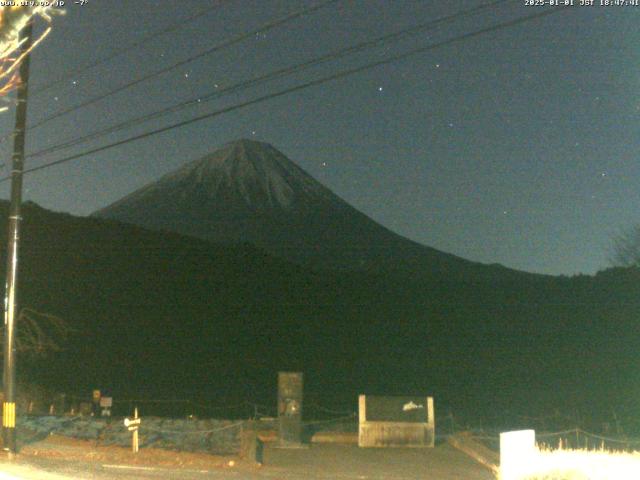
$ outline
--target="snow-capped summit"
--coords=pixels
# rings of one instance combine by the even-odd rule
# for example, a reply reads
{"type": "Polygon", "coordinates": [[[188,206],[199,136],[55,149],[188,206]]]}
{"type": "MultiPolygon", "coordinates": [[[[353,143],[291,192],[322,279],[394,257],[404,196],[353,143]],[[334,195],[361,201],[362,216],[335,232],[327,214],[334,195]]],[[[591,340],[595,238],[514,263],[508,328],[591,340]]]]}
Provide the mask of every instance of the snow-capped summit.
{"type": "Polygon", "coordinates": [[[175,185],[180,184],[182,194],[199,192],[214,201],[219,195],[226,196],[226,201],[234,201],[237,208],[242,203],[249,210],[260,211],[271,208],[291,209],[294,203],[313,201],[319,197],[329,199],[332,194],[270,144],[243,139],[228,144],[219,150],[210,155],[191,163],[157,182],[154,188],[164,188],[171,184],[175,185]]]}
{"type": "Polygon", "coordinates": [[[317,181],[270,144],[243,139],[229,143],[211,154],[190,163],[97,212],[93,216],[109,218],[153,229],[168,230],[209,240],[228,243],[248,242],[276,255],[297,263],[327,268],[368,269],[410,268],[435,272],[448,272],[475,269],[476,264],[416,243],[391,232],[348,204],[317,181]]]}

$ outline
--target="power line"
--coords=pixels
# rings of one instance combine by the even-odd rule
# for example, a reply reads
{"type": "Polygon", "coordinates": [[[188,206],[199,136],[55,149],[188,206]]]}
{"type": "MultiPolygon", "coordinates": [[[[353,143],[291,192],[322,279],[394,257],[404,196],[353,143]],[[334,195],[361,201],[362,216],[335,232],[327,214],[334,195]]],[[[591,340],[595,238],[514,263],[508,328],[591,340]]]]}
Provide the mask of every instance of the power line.
{"type": "Polygon", "coordinates": [[[67,73],[52,82],[47,82],[41,86],[34,86],[34,95],[37,96],[50,89],[74,77],[82,75],[88,71],[93,69],[118,57],[131,52],[135,48],[141,46],[143,47],[152,40],[158,37],[171,33],[184,27],[190,23],[213,12],[221,6],[222,0],[219,0],[217,4],[201,10],[193,15],[154,32],[131,44],[110,54],[87,65],[67,73]]]}
{"type": "MultiPolygon", "coordinates": [[[[562,6],[505,22],[462,35],[440,42],[422,47],[375,62],[367,64],[291,87],[244,102],[167,126],[127,138],[123,140],[99,147],[25,170],[25,173],[36,171],[73,160],[158,134],[188,125],[203,120],[217,116],[258,103],[314,86],[355,74],[376,67],[405,59],[411,56],[458,42],[477,36],[520,24],[532,20],[565,10],[569,6],[562,6]]],[[[0,178],[0,182],[6,181],[8,177],[0,178]]]]}
{"type": "MultiPolygon", "coordinates": [[[[414,55],[459,42],[488,33],[493,32],[563,11],[570,6],[560,6],[481,29],[476,31],[454,37],[450,39],[422,47],[375,62],[370,63],[291,87],[244,102],[167,126],[127,138],[116,142],[92,149],[25,170],[24,173],[34,172],[114,148],[132,142],[179,128],[268,100],[279,97],[311,87],[349,76],[380,66],[406,59],[414,55]]],[[[7,180],[11,177],[2,177],[0,183],[7,180]]]]}
{"type": "Polygon", "coordinates": [[[27,127],[29,131],[35,129],[55,119],[77,110],[83,108],[149,80],[158,76],[169,72],[194,61],[226,48],[234,45],[246,39],[262,32],[268,31],[304,15],[312,13],[341,0],[326,0],[312,7],[301,9],[278,19],[269,22],[253,30],[235,36],[230,39],[217,44],[206,50],[157,71],[134,80],[103,94],[97,96],[68,108],[59,111],[27,127]]]}
{"type": "Polygon", "coordinates": [[[495,0],[471,9],[457,12],[428,22],[413,26],[348,47],[340,49],[293,66],[287,67],[210,92],[179,103],[161,110],[128,120],[104,129],[93,132],[80,137],[47,147],[28,156],[28,158],[38,157],[64,149],[137,125],[192,106],[196,106],[231,93],[253,86],[333,60],[343,57],[347,55],[425,31],[443,24],[452,22],[462,18],[474,15],[480,12],[514,0],[495,0]]]}

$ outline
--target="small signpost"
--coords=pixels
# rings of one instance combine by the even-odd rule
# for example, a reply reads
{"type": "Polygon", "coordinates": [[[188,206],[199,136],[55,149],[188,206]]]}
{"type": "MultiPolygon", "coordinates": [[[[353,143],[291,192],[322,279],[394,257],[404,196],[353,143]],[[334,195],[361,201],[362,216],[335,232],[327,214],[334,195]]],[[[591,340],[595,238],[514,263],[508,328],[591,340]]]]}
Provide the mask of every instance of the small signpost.
{"type": "Polygon", "coordinates": [[[111,397],[101,397],[100,400],[99,404],[101,409],[101,416],[106,417],[110,417],[111,415],[111,410],[113,403],[113,398],[111,397]]]}
{"type": "Polygon", "coordinates": [[[139,447],[139,443],[138,430],[141,423],[141,419],[138,416],[137,406],[134,411],[134,419],[126,418],[124,420],[124,424],[128,429],[128,430],[132,432],[132,449],[133,453],[138,453],[139,447]]]}

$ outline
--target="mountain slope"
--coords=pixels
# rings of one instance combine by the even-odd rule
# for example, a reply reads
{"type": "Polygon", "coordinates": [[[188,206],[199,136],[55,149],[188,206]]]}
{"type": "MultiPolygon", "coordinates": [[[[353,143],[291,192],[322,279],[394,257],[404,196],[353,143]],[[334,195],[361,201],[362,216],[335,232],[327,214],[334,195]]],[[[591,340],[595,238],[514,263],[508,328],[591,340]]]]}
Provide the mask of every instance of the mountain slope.
{"type": "MultiPolygon", "coordinates": [[[[458,415],[468,412],[472,418],[506,409],[528,414],[553,408],[576,408],[580,404],[610,412],[614,405],[638,398],[636,364],[640,337],[634,334],[640,309],[640,273],[636,270],[612,271],[598,276],[573,279],[525,276],[518,281],[459,282],[448,279],[409,281],[405,278],[361,272],[313,271],[281,260],[248,245],[226,246],[176,234],[152,231],[114,221],[53,213],[33,205],[24,207],[20,262],[19,304],[65,319],[75,329],[64,350],[46,359],[19,357],[20,376],[63,392],[89,396],[92,388],[100,388],[117,398],[188,398],[214,404],[246,401],[274,406],[276,372],[284,369],[305,371],[305,399],[344,408],[354,405],[359,393],[404,394],[434,393],[441,413],[450,408],[458,415]]],[[[5,264],[6,229],[0,229],[0,270],[5,264]]],[[[0,201],[0,224],[6,224],[8,205],[0,201]]]]}
{"type": "Polygon", "coordinates": [[[461,279],[474,275],[504,275],[507,269],[496,266],[483,266],[411,241],[388,230],[351,206],[323,186],[271,145],[247,140],[240,140],[227,145],[210,155],[190,163],[93,214],[98,217],[114,219],[154,229],[172,231],[218,242],[231,243],[245,242],[253,244],[273,254],[297,263],[322,268],[334,268],[382,271],[389,270],[411,271],[461,279]]]}

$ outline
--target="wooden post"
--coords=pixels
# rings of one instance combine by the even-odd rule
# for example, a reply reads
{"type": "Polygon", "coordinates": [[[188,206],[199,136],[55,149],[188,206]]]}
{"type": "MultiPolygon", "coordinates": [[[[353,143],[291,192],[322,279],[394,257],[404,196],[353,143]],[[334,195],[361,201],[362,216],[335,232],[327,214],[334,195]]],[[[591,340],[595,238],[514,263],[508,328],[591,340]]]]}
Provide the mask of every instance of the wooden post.
{"type": "Polygon", "coordinates": [[[427,420],[429,433],[431,437],[429,444],[429,446],[433,448],[435,445],[435,421],[434,400],[432,396],[426,398],[427,410],[427,420]]]}
{"type": "Polygon", "coordinates": [[[134,411],[134,419],[124,418],[124,424],[127,429],[132,432],[132,449],[133,453],[137,453],[139,449],[139,434],[138,432],[141,421],[138,415],[138,411],[137,406],[134,411]]]}
{"type": "Polygon", "coordinates": [[[434,401],[432,397],[428,397],[426,398],[427,408],[427,422],[431,424],[435,427],[434,401]]]}
{"type": "MultiPolygon", "coordinates": [[[[133,453],[138,453],[139,447],[139,438],[138,427],[136,426],[137,427],[133,430],[132,443],[132,449],[133,453]]],[[[137,406],[134,411],[134,421],[138,419],[138,411],[137,406]]]]}

